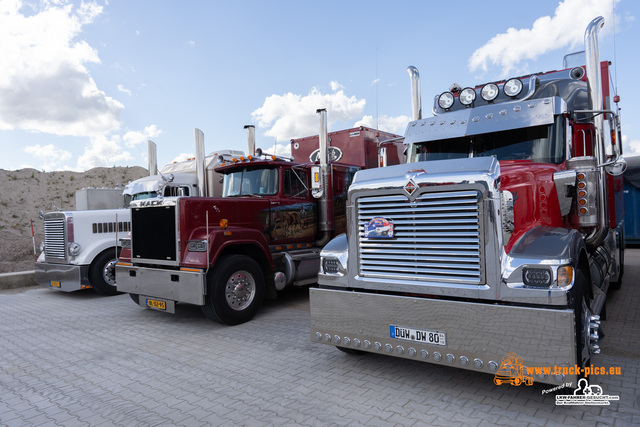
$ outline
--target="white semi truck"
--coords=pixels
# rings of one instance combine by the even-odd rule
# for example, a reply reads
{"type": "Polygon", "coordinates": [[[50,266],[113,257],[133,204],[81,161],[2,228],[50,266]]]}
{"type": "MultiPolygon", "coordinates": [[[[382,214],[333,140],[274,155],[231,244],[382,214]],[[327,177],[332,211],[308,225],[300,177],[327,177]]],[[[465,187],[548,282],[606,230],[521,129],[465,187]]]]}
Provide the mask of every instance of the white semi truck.
{"type": "MultiPolygon", "coordinates": [[[[195,160],[191,159],[170,164],[157,173],[155,144],[149,140],[149,176],[133,181],[126,185],[122,193],[124,209],[109,209],[49,212],[43,215],[45,241],[40,246],[41,252],[35,264],[35,280],[39,285],[68,292],[92,288],[101,295],[109,296],[117,293],[114,268],[120,251],[119,237],[125,237],[131,228],[129,203],[133,200],[174,196],[180,195],[185,196],[198,195],[195,160]]],[[[221,190],[218,177],[214,170],[218,165],[220,156],[226,159],[245,155],[241,150],[222,150],[211,154],[206,159],[206,172],[209,183],[219,194],[221,190]]]]}

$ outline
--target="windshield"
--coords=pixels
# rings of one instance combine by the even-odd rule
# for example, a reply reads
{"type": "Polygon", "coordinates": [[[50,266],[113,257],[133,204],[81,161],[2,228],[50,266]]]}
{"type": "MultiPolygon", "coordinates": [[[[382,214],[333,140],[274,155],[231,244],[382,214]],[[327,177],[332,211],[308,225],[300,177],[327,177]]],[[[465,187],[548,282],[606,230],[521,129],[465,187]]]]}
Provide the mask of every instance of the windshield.
{"type": "Polygon", "coordinates": [[[469,157],[494,157],[500,160],[530,160],[534,162],[559,164],[564,161],[563,117],[559,115],[555,124],[503,131],[442,140],[424,142],[411,145],[409,157],[411,162],[453,159],[469,157]]]}
{"type": "Polygon", "coordinates": [[[149,192],[145,192],[137,193],[133,195],[133,200],[139,200],[153,198],[157,198],[157,196],[158,196],[156,191],[151,191],[149,192]]]}
{"type": "Polygon", "coordinates": [[[249,195],[275,195],[278,191],[278,170],[273,168],[263,169],[251,169],[245,168],[224,175],[223,188],[222,197],[249,195]]]}

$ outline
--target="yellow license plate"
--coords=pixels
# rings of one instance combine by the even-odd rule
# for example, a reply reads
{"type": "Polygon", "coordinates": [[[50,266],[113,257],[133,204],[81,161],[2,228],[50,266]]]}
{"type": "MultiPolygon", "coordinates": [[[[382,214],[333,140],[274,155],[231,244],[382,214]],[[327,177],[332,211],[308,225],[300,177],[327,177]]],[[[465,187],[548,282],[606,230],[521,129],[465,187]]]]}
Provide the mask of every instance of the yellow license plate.
{"type": "Polygon", "coordinates": [[[57,281],[51,281],[50,284],[53,288],[54,287],[60,288],[61,286],[61,282],[57,281]]]}
{"type": "Polygon", "coordinates": [[[166,310],[166,303],[163,301],[154,300],[150,299],[147,299],[147,307],[154,308],[162,310],[166,310]]]}

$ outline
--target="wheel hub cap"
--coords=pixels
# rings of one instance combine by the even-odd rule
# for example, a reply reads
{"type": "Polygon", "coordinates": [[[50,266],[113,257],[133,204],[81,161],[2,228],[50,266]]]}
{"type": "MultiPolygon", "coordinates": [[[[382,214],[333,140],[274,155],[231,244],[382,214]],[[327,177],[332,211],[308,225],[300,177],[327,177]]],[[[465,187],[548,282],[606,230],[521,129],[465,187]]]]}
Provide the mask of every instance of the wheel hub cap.
{"type": "Polygon", "coordinates": [[[254,279],[252,275],[245,271],[239,271],[230,276],[225,287],[225,294],[228,305],[233,309],[239,311],[247,308],[254,299],[256,291],[256,287],[254,279]]]}

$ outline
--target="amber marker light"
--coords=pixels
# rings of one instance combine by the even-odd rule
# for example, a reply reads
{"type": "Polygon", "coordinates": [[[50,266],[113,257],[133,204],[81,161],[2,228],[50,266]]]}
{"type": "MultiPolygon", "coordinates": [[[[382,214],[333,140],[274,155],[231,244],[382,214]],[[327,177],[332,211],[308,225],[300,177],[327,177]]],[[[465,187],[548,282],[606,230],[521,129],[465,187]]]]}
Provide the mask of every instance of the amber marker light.
{"type": "Polygon", "coordinates": [[[226,219],[221,219],[219,223],[220,227],[224,229],[226,229],[228,226],[228,220],[226,219]]]}
{"type": "Polygon", "coordinates": [[[573,267],[569,266],[558,267],[557,274],[557,282],[559,287],[563,287],[568,285],[572,283],[573,277],[573,267]]]}

